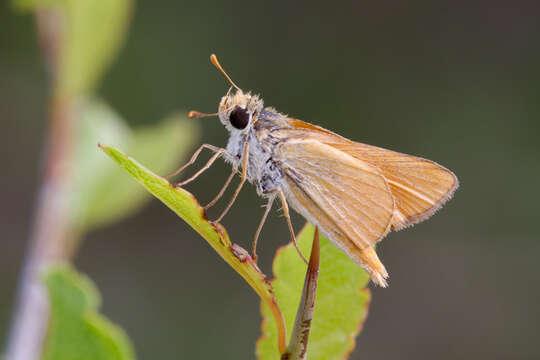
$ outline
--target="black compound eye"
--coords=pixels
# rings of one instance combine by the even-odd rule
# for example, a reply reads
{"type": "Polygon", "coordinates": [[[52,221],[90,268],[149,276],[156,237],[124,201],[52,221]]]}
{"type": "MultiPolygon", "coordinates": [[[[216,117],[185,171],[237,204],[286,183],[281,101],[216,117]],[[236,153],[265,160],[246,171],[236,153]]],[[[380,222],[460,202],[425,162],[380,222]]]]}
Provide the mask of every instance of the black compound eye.
{"type": "Polygon", "coordinates": [[[238,106],[230,113],[229,120],[232,126],[238,129],[243,129],[248,125],[250,116],[246,109],[242,108],[238,106]]]}

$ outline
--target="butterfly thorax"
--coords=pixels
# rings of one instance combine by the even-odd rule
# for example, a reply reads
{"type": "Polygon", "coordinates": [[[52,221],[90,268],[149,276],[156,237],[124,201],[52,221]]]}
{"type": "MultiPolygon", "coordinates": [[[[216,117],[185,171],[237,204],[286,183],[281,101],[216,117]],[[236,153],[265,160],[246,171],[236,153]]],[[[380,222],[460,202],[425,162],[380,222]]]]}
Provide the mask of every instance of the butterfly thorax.
{"type": "Polygon", "coordinates": [[[284,175],[279,162],[275,156],[275,151],[279,141],[272,134],[273,131],[283,127],[286,117],[271,108],[266,108],[254,113],[252,121],[249,126],[241,131],[228,127],[230,134],[229,140],[227,146],[227,153],[226,160],[232,164],[236,169],[241,169],[243,161],[243,157],[244,143],[248,143],[247,180],[256,186],[257,193],[261,196],[267,196],[273,193],[282,186],[284,175]]]}

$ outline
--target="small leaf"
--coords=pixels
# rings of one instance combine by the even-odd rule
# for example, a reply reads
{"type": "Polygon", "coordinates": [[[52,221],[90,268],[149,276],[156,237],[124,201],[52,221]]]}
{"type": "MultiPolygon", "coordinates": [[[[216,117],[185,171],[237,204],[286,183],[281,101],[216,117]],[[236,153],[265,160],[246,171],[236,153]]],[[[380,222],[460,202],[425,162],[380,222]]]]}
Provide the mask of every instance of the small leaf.
{"type": "Polygon", "coordinates": [[[65,264],[48,269],[44,278],[49,294],[51,309],[49,328],[43,351],[42,360],[125,360],[134,359],[134,353],[128,338],[121,329],[99,314],[100,296],[95,286],[88,277],[79,274],[73,269],[65,264]]]}
{"type": "Polygon", "coordinates": [[[67,2],[67,21],[70,28],[65,41],[60,61],[59,94],[78,94],[92,90],[97,84],[105,70],[109,65],[123,41],[127,28],[132,8],[132,2],[128,0],[72,0],[67,2]]]}
{"type": "MultiPolygon", "coordinates": [[[[370,293],[366,286],[369,280],[369,275],[325,237],[320,236],[320,268],[317,293],[308,349],[308,360],[323,360],[346,359],[354,348],[355,338],[360,331],[362,325],[365,320],[370,300],[370,293]]],[[[271,282],[279,305],[283,312],[289,334],[295,320],[295,313],[301,296],[304,278],[307,266],[300,258],[292,243],[279,249],[273,263],[274,278],[271,282]]],[[[272,360],[280,358],[280,354],[273,345],[276,340],[276,324],[272,321],[268,307],[263,303],[261,307],[263,318],[262,335],[256,346],[256,353],[259,360],[272,360]]],[[[314,227],[308,224],[300,233],[297,240],[303,253],[308,253],[313,241],[314,227]]]]}
{"type": "Polygon", "coordinates": [[[90,92],[95,88],[105,70],[115,57],[116,53],[123,42],[132,11],[132,0],[14,0],[14,4],[18,9],[25,10],[47,8],[56,9],[61,16],[54,20],[61,23],[56,24],[63,32],[59,46],[59,62],[55,72],[57,73],[57,94],[61,98],[90,92]]]}
{"type": "Polygon", "coordinates": [[[102,101],[94,100],[81,106],[82,116],[76,124],[74,167],[72,171],[74,177],[71,195],[71,206],[72,222],[79,233],[115,222],[134,213],[150,198],[149,194],[134,182],[118,173],[114,164],[103,157],[96,147],[99,142],[113,143],[130,149],[142,159],[155,164],[157,172],[168,173],[177,168],[186,154],[192,147],[198,135],[198,127],[183,114],[176,114],[155,125],[138,128],[131,130],[119,116],[102,101]]]}
{"type": "Polygon", "coordinates": [[[281,352],[285,351],[285,334],[282,314],[275,301],[272,289],[265,277],[246,251],[238,245],[231,242],[225,229],[219,224],[214,225],[208,221],[203,209],[192,194],[181,188],[176,188],[165,179],[156,175],[131,158],[112,147],[106,146],[100,146],[104,152],[115,161],[136,180],[186,222],[206,240],[212,247],[253,289],[261,298],[264,303],[269,307],[269,311],[273,316],[278,325],[279,334],[277,330],[273,346],[277,345],[281,352]]]}

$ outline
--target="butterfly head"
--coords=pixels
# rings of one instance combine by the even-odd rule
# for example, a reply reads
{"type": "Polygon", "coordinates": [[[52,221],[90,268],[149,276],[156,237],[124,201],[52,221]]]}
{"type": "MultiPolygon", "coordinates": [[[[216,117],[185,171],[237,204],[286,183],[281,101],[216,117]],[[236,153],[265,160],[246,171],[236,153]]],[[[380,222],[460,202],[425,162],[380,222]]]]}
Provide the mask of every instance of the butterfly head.
{"type": "Polygon", "coordinates": [[[263,108],[263,100],[257,95],[253,95],[250,93],[244,93],[231,79],[221,66],[218,61],[216,56],[213,54],[209,57],[213,65],[220,70],[227,79],[231,85],[227,93],[221,99],[217,113],[209,114],[196,111],[190,111],[188,115],[191,118],[196,118],[214,116],[218,116],[220,120],[230,133],[248,132],[263,108]]]}
{"type": "Polygon", "coordinates": [[[263,101],[257,95],[253,95],[249,93],[243,93],[243,91],[238,88],[234,94],[232,94],[232,87],[221,100],[218,111],[218,115],[221,121],[230,132],[235,131],[245,131],[249,129],[258,116],[258,115],[263,108],[263,101]]]}

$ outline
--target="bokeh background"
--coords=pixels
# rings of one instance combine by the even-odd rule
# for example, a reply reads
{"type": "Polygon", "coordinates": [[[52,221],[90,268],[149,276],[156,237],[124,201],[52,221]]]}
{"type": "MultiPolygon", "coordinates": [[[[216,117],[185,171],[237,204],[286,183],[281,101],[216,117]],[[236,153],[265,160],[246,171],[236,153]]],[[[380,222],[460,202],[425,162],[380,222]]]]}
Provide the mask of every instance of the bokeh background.
{"type": "MultiPolygon", "coordinates": [[[[368,2],[336,1],[285,2],[137,1],[126,44],[106,76],[98,92],[132,125],[148,124],[175,109],[213,111],[228,87],[222,76],[208,63],[209,53],[216,52],[227,71],[241,87],[260,93],[267,103],[292,116],[323,126],[351,139],[433,159],[453,170],[462,183],[454,199],[429,221],[387,237],[377,250],[391,274],[389,289],[375,289],[369,315],[352,359],[540,359],[538,302],[540,298],[538,212],[540,173],[540,6],[536,1],[368,2]]],[[[104,297],[103,313],[125,328],[132,339],[139,359],[251,359],[260,329],[259,300],[250,288],[184,222],[155,200],[131,218],[88,235],[76,259],[76,266],[96,282],[104,297]]],[[[22,265],[41,176],[46,126],[48,90],[32,16],[14,14],[4,2],[0,11],[0,187],[0,343],[5,344],[19,273],[22,265]]],[[[263,210],[253,188],[247,187],[224,222],[234,241],[248,247],[263,210]]],[[[260,252],[262,269],[268,274],[275,249],[288,241],[286,224],[275,212],[263,230],[260,252]]],[[[227,167],[220,163],[189,187],[203,203],[211,199],[228,175],[227,167]]],[[[228,135],[216,118],[200,120],[203,142],[224,146],[228,135]]],[[[305,223],[297,214],[293,218],[297,230],[305,223]]]]}

